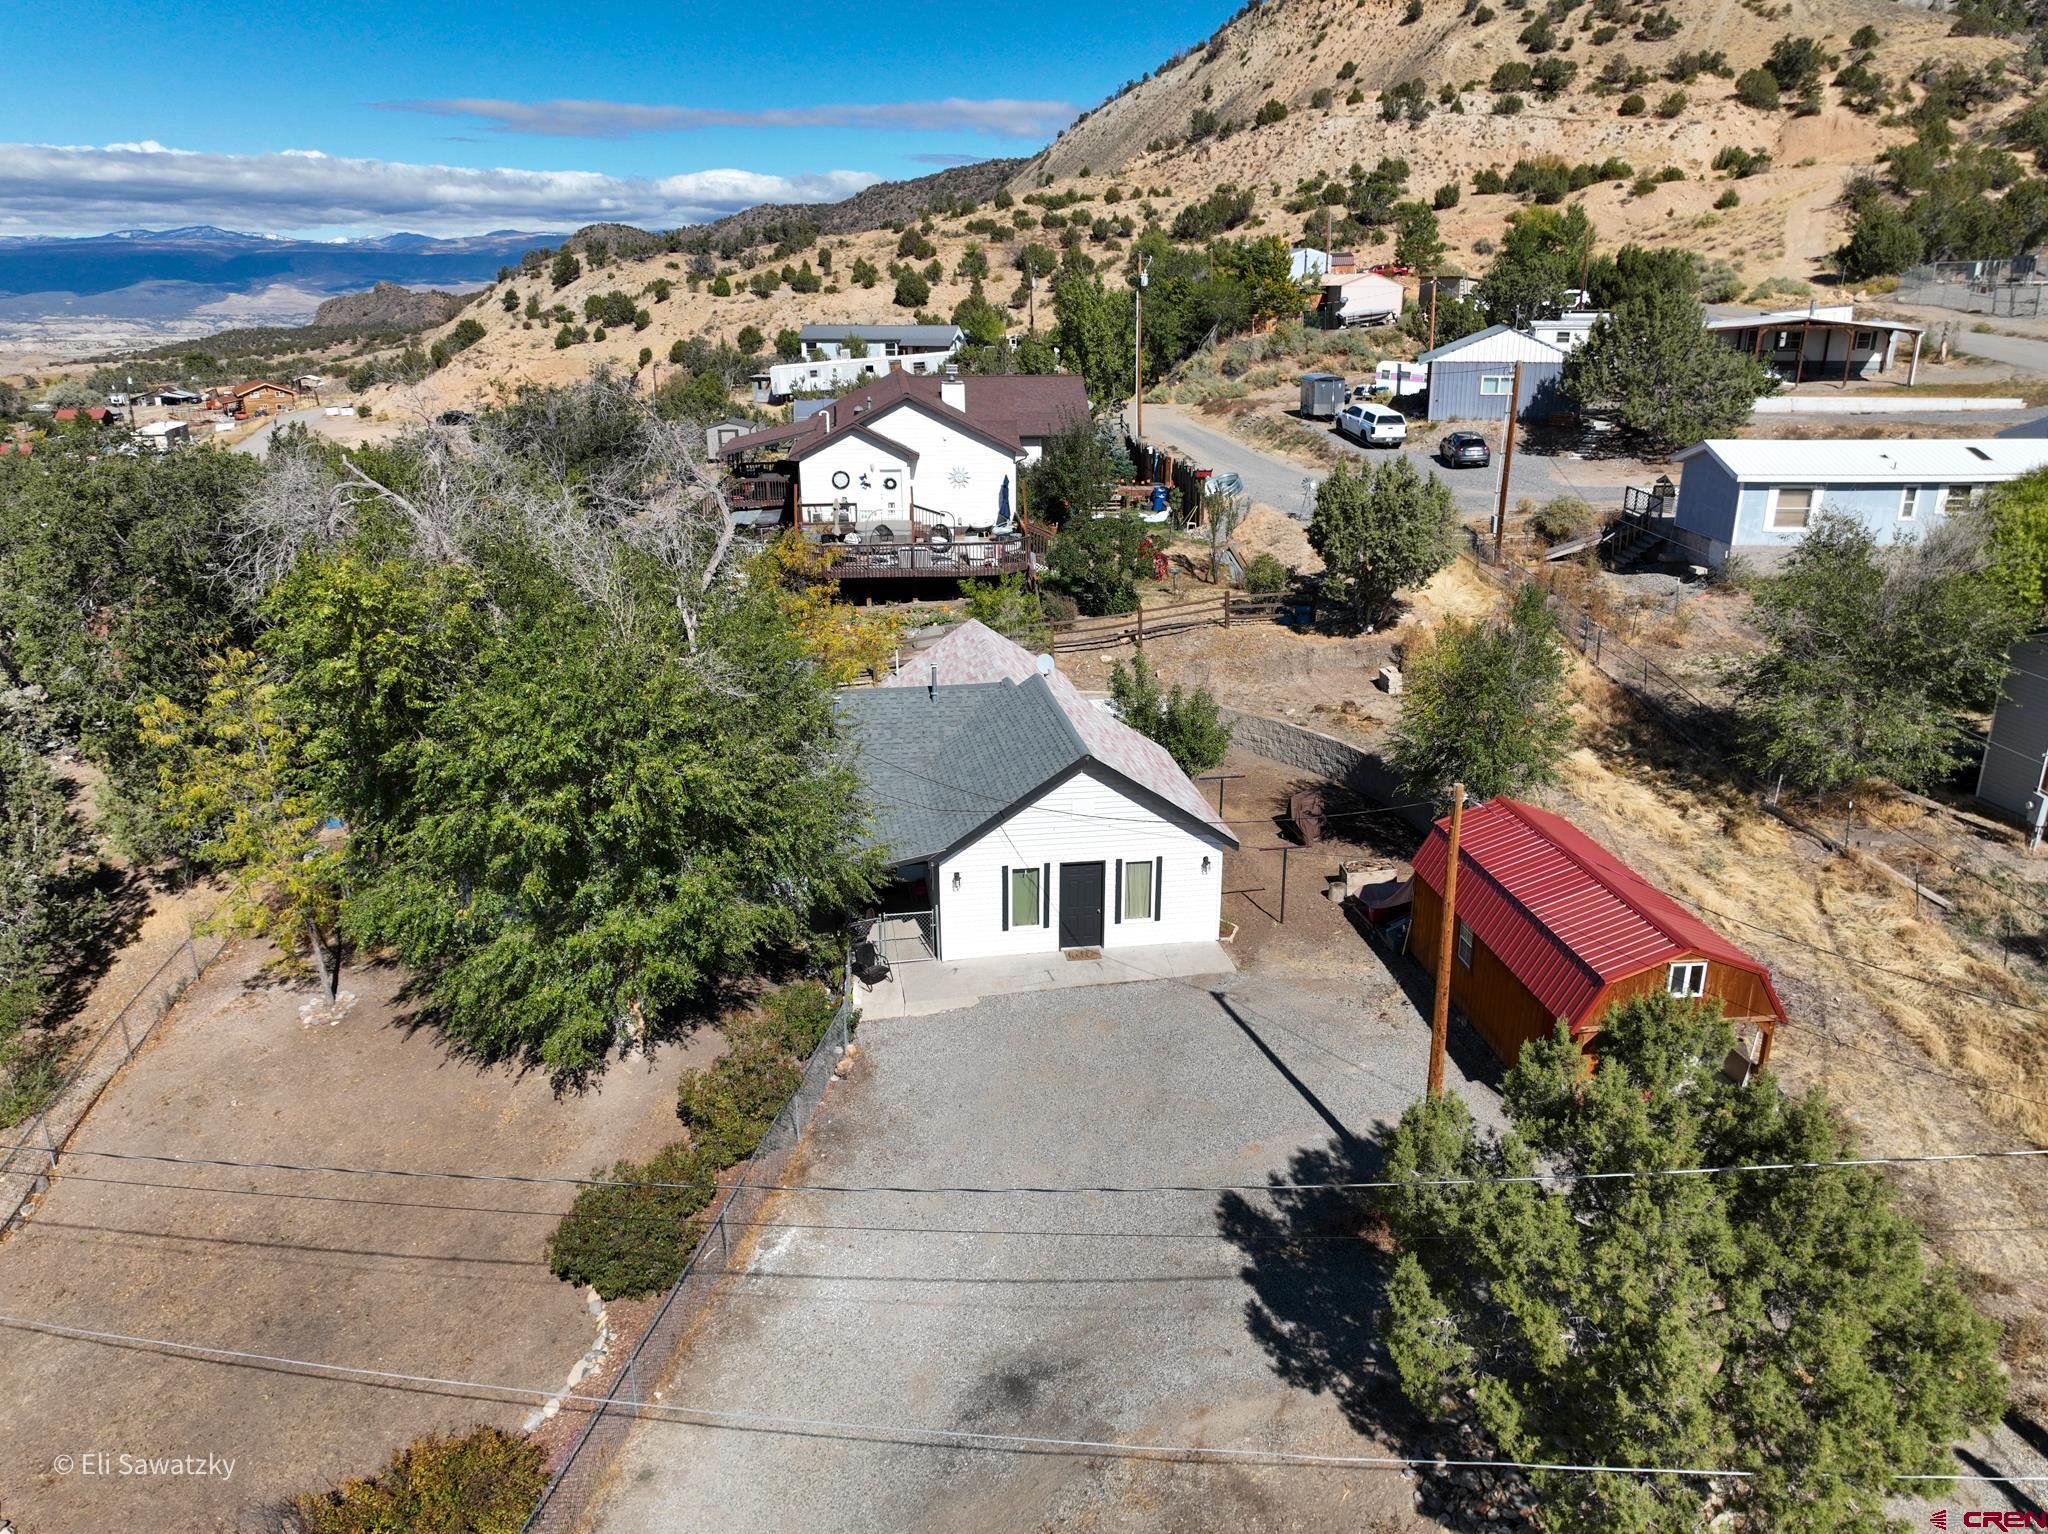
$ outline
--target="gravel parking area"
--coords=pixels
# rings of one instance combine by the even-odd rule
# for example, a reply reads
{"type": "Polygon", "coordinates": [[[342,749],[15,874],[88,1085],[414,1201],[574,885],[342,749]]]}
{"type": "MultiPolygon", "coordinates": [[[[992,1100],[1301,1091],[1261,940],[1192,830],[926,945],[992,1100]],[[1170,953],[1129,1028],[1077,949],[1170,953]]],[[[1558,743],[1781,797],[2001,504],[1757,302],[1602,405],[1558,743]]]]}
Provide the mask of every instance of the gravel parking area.
{"type": "MultiPolygon", "coordinates": [[[[715,1527],[725,1531],[1417,1528],[1412,1483],[1398,1471],[1148,1458],[1120,1450],[937,1438],[918,1429],[1125,1444],[1185,1444],[1343,1455],[1383,1454],[1406,1430],[1370,1333],[1380,1272],[1350,1199],[1264,1190],[1269,1183],[1368,1177],[1380,1159],[1374,1138],[1421,1086],[1428,1032],[1391,974],[1305,983],[1272,972],[1005,997],[954,1014],[863,1025],[854,1073],[826,1102],[791,1181],[867,1187],[1080,1187],[1194,1185],[1207,1191],[1007,1193],[791,1192],[767,1204],[753,1247],[667,1383],[664,1401],[756,1416],[717,1423],[647,1417],[636,1428],[594,1526],[609,1531],[715,1527]]],[[[1488,1121],[1498,1121],[1490,1093],[1467,1086],[1455,1065],[1452,1075],[1488,1121]]]]}

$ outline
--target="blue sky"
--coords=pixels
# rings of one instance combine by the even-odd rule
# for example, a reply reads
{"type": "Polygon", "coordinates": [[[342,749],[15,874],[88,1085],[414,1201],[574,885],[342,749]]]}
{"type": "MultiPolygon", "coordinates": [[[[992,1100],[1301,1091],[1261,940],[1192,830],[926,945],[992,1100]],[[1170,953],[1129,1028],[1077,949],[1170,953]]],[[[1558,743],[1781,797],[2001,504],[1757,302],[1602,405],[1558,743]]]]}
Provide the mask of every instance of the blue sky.
{"type": "Polygon", "coordinates": [[[88,26],[71,6],[22,6],[11,16],[0,108],[0,234],[99,232],[107,228],[199,223],[299,234],[564,228],[606,216],[655,225],[694,221],[762,200],[812,200],[848,194],[870,180],[915,176],[963,159],[1034,152],[1077,112],[1215,28],[1235,7],[1227,0],[1167,0],[1142,8],[1045,0],[1024,8],[906,0],[892,6],[734,3],[409,3],[376,0],[217,11],[102,0],[88,26]]]}

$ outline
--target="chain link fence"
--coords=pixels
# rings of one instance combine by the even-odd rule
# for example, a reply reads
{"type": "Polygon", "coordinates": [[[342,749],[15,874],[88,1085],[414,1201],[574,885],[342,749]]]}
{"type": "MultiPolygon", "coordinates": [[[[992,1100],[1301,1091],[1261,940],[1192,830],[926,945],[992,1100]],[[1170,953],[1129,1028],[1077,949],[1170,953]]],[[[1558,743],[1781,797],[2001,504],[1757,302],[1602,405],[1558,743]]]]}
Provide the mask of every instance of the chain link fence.
{"type": "Polygon", "coordinates": [[[731,1185],[702,1216],[703,1230],[680,1276],[665,1295],[601,1401],[577,1407],[589,1413],[525,1528],[528,1534],[569,1534],[585,1526],[607,1486],[610,1474],[642,1408],[656,1402],[694,1324],[705,1314],[784,1174],[847,1049],[854,1013],[850,983],[829,1027],[806,1064],[800,1084],[731,1185]]]}
{"type": "Polygon", "coordinates": [[[2043,294],[2048,291],[2048,281],[2035,256],[2025,255],[2006,260],[1955,261],[1930,263],[1908,269],[1900,275],[1898,289],[1891,296],[1897,302],[1955,309],[1960,312],[1998,316],[2037,316],[2043,313],[2043,294]]]}
{"type": "Polygon", "coordinates": [[[182,993],[217,959],[227,944],[223,938],[196,938],[188,933],[93,1038],[73,1063],[49,1103],[30,1121],[0,1133],[10,1148],[0,1156],[0,1233],[25,1216],[31,1205],[46,1189],[66,1143],[116,1073],[150,1037],[182,993]]]}

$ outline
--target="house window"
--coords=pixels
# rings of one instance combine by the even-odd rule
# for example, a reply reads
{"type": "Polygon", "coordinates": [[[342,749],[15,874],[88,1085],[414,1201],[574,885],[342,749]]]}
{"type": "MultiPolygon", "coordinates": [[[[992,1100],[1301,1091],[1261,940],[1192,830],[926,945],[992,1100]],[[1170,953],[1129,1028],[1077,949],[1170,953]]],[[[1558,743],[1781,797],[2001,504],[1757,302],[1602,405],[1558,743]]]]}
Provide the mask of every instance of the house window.
{"type": "Polygon", "coordinates": [[[1125,862],[1123,870],[1123,888],[1122,921],[1151,920],[1153,908],[1153,881],[1154,865],[1150,860],[1125,862]]]}
{"type": "Polygon", "coordinates": [[[1459,920],[1456,931],[1456,954],[1458,963],[1469,970],[1471,968],[1475,941],[1473,930],[1469,924],[1459,920]]]}
{"type": "Polygon", "coordinates": [[[1908,486],[1903,488],[1898,517],[1899,521],[1910,521],[1915,520],[1922,486],[1908,486]]]}
{"type": "Polygon", "coordinates": [[[1512,387],[1512,374],[1489,374],[1480,376],[1479,391],[1482,396],[1503,397],[1508,395],[1512,387]]]}
{"type": "Polygon", "coordinates": [[[1773,494],[1767,525],[1772,530],[1802,530],[1807,527],[1818,496],[1818,491],[1811,487],[1795,488],[1778,488],[1773,494]]]}
{"type": "Polygon", "coordinates": [[[850,477],[847,471],[834,471],[831,477],[831,482],[834,488],[844,490],[850,486],[850,477]]]}
{"type": "Polygon", "coordinates": [[[1703,961],[1672,963],[1668,968],[1667,991],[1674,996],[1692,998],[1704,995],[1708,965],[1703,961]]]}
{"type": "Polygon", "coordinates": [[[1009,870],[1009,924],[1018,927],[1038,926],[1042,924],[1040,904],[1041,892],[1041,870],[1036,867],[1022,867],[1009,870]]]}
{"type": "Polygon", "coordinates": [[[1872,350],[1876,344],[1876,336],[1874,331],[1866,329],[1859,329],[1854,332],[1853,341],[1853,350],[1872,350]]]}
{"type": "Polygon", "coordinates": [[[1965,513],[1976,503],[1981,493],[1981,487],[1966,485],[1947,486],[1943,504],[1943,514],[1953,516],[1965,513]]]}

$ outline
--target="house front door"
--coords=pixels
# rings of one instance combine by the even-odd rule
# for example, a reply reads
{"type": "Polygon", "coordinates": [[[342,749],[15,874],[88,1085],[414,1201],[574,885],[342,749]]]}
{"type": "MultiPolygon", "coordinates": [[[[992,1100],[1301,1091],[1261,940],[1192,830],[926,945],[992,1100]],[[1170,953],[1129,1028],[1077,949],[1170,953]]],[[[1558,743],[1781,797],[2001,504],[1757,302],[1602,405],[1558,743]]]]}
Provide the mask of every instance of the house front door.
{"type": "Polygon", "coordinates": [[[1104,929],[1106,869],[1103,862],[1065,864],[1060,865],[1058,926],[1060,947],[1065,948],[1099,947],[1103,943],[1104,929]]]}

